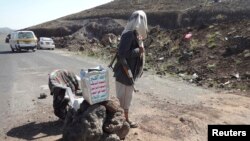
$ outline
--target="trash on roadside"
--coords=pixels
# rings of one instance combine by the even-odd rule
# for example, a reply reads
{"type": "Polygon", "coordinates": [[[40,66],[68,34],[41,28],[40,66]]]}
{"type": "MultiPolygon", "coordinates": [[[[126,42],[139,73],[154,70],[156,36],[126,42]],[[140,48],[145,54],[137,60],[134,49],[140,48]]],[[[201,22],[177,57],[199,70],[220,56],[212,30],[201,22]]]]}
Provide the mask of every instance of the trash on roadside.
{"type": "Polygon", "coordinates": [[[228,81],[223,84],[223,85],[227,85],[230,84],[230,81],[228,81]]]}
{"type": "Polygon", "coordinates": [[[238,79],[240,78],[240,76],[238,72],[234,74],[232,74],[232,77],[238,79]]]}
{"type": "Polygon", "coordinates": [[[37,98],[40,99],[44,99],[48,96],[44,93],[41,93],[39,97],[37,98]]]}
{"type": "Polygon", "coordinates": [[[163,61],[164,59],[164,57],[161,57],[156,60],[160,61],[163,61]]]}
{"type": "Polygon", "coordinates": [[[194,79],[198,78],[198,76],[195,72],[192,76],[192,79],[194,79]]]}
{"type": "Polygon", "coordinates": [[[187,76],[186,75],[182,73],[179,73],[178,75],[183,78],[187,76]]]}
{"type": "Polygon", "coordinates": [[[192,35],[192,33],[190,32],[186,34],[185,33],[184,39],[188,40],[191,39],[192,35]]]}

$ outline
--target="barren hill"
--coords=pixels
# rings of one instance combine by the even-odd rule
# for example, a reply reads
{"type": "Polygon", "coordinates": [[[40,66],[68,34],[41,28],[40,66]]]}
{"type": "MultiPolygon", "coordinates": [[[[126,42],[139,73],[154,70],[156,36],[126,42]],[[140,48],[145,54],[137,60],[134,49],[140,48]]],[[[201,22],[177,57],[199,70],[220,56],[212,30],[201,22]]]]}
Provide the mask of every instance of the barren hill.
{"type": "MultiPolygon", "coordinates": [[[[50,36],[54,37],[57,43],[57,47],[67,48],[74,51],[82,51],[87,52],[91,55],[98,55],[104,57],[111,58],[110,51],[113,48],[109,48],[102,42],[103,36],[112,36],[116,40],[115,36],[119,36],[122,31],[127,19],[133,11],[140,9],[144,10],[147,14],[150,27],[149,37],[146,41],[147,53],[147,66],[146,70],[150,69],[161,75],[168,73],[176,74],[192,83],[206,87],[213,87],[229,89],[238,89],[244,91],[249,92],[250,88],[250,22],[250,1],[246,0],[221,0],[221,2],[215,2],[212,0],[115,0],[110,3],[67,16],[29,28],[34,31],[39,36],[50,36]],[[183,36],[188,32],[192,33],[192,38],[189,40],[183,40],[183,36]]],[[[117,41],[113,43],[117,44],[117,41]]]]}
{"type": "Polygon", "coordinates": [[[206,24],[210,24],[215,22],[232,21],[250,17],[249,11],[250,9],[250,2],[245,0],[225,0],[220,3],[215,3],[211,0],[115,0],[113,2],[87,10],[71,15],[66,16],[50,22],[44,23],[30,28],[36,31],[38,35],[42,34],[43,35],[58,36],[69,35],[75,32],[84,27],[90,22],[96,20],[100,22],[99,19],[103,19],[103,22],[113,22],[118,23],[118,27],[121,23],[118,21],[126,21],[131,13],[136,10],[141,9],[146,11],[148,18],[149,25],[154,26],[159,25],[164,28],[171,29],[190,26],[206,24]],[[50,30],[47,32],[48,28],[50,30]]]}

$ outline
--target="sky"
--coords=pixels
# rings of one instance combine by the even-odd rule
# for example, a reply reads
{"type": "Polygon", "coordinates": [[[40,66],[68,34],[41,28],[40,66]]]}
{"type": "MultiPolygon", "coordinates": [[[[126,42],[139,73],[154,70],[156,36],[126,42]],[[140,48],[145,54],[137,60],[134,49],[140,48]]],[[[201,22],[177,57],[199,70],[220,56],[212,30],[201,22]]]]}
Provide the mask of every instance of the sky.
{"type": "Polygon", "coordinates": [[[82,11],[88,9],[107,3],[113,1],[111,0],[0,0],[0,28],[3,27],[8,27],[12,29],[20,29],[28,27],[39,24],[59,18],[68,15],[82,11]]]}

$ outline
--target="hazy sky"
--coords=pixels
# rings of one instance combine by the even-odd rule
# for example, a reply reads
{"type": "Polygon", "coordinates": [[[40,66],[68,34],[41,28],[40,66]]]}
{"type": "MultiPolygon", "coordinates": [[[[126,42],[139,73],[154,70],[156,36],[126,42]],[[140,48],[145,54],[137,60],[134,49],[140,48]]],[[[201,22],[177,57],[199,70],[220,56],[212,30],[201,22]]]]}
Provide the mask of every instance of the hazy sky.
{"type": "Polygon", "coordinates": [[[48,21],[62,17],[71,14],[79,12],[86,9],[92,8],[99,5],[112,1],[113,0],[0,0],[0,27],[8,27],[14,29],[19,29],[24,28],[42,23],[48,21]]]}

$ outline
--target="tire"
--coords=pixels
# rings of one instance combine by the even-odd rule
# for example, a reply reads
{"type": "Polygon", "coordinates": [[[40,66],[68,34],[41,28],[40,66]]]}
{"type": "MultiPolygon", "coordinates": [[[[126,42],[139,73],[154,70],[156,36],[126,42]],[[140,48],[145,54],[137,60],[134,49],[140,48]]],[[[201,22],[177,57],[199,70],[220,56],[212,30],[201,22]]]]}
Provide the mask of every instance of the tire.
{"type": "Polygon", "coordinates": [[[13,46],[9,46],[11,47],[11,50],[12,52],[16,52],[15,51],[12,47],[13,46]]]}
{"type": "Polygon", "coordinates": [[[37,50],[33,49],[32,51],[35,52],[37,50]]]}
{"type": "Polygon", "coordinates": [[[21,49],[16,45],[15,44],[15,49],[17,52],[21,52],[21,49]]]}
{"type": "Polygon", "coordinates": [[[16,49],[17,49],[17,52],[21,52],[21,50],[18,46],[16,49]]]}
{"type": "Polygon", "coordinates": [[[68,108],[68,106],[69,100],[64,98],[65,92],[65,90],[61,89],[62,90],[58,90],[58,91],[53,93],[53,102],[54,114],[59,118],[63,120],[64,120],[67,114],[68,108]]]}

